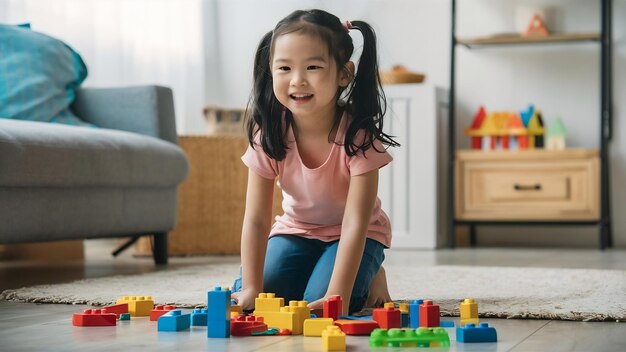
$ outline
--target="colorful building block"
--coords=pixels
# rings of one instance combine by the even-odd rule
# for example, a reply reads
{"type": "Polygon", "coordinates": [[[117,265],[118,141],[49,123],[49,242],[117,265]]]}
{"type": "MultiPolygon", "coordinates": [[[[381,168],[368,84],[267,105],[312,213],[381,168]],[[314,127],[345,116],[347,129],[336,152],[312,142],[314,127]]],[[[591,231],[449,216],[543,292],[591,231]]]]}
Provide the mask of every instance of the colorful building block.
{"type": "Polygon", "coordinates": [[[404,328],[408,328],[410,324],[409,305],[408,303],[402,303],[398,304],[398,306],[399,311],[400,309],[401,315],[401,327],[404,328]]]}
{"type": "Polygon", "coordinates": [[[166,331],[168,332],[185,330],[190,328],[190,314],[183,314],[181,309],[169,310],[166,314],[159,317],[157,321],[157,331],[166,331]]]}
{"type": "Polygon", "coordinates": [[[372,317],[374,321],[376,321],[382,329],[401,328],[401,312],[393,307],[386,304],[384,308],[374,309],[372,317]]]}
{"type": "Polygon", "coordinates": [[[258,297],[255,300],[255,311],[272,312],[279,312],[280,308],[284,306],[284,298],[277,298],[274,293],[259,293],[258,297]]]}
{"type": "Polygon", "coordinates": [[[278,333],[277,334],[277,335],[284,336],[291,335],[291,331],[288,329],[279,329],[278,333]]]}
{"type": "Polygon", "coordinates": [[[477,304],[474,299],[470,298],[466,298],[460,305],[460,326],[463,327],[468,323],[472,323],[477,325],[479,321],[478,314],[478,308],[477,304]]]}
{"type": "Polygon", "coordinates": [[[130,321],[131,319],[131,317],[130,313],[121,313],[119,319],[121,321],[130,321]]]}
{"type": "Polygon", "coordinates": [[[207,326],[207,319],[208,313],[207,309],[197,309],[199,308],[192,310],[191,317],[191,326],[207,326]]]}
{"type": "Polygon", "coordinates": [[[346,334],[341,331],[338,326],[328,326],[322,333],[323,351],[346,351],[346,334]]]}
{"type": "Polygon", "coordinates": [[[158,318],[163,315],[172,310],[176,309],[176,307],[172,305],[156,305],[150,313],[150,321],[158,321],[158,318]]]}
{"type": "Polygon", "coordinates": [[[326,300],[323,304],[323,318],[331,318],[336,321],[341,314],[342,316],[342,300],[341,296],[337,295],[333,295],[326,300]]]}
{"type": "Polygon", "coordinates": [[[371,320],[370,321],[364,320],[344,320],[338,319],[333,323],[337,326],[347,335],[369,335],[375,329],[379,328],[379,324],[375,321],[371,320]]]}
{"type": "Polygon", "coordinates": [[[151,296],[124,296],[116,301],[116,304],[122,304],[127,303],[129,313],[133,316],[149,316],[154,306],[154,302],[151,296]]]}
{"type": "Polygon", "coordinates": [[[435,327],[440,327],[440,306],[436,305],[430,300],[425,300],[419,308],[420,314],[420,327],[424,327],[428,328],[435,327]]]}
{"type": "Polygon", "coordinates": [[[72,325],[76,326],[85,327],[115,326],[116,326],[117,317],[115,313],[106,313],[99,309],[87,309],[80,313],[74,313],[72,319],[72,325]]]}
{"type": "Polygon", "coordinates": [[[230,305],[231,318],[233,317],[232,313],[237,313],[237,315],[241,315],[243,314],[243,310],[241,306],[237,305],[236,301],[232,299],[231,300],[231,307],[230,305]]]}
{"type": "Polygon", "coordinates": [[[440,321],[440,327],[447,328],[454,328],[455,326],[455,325],[454,321],[440,321]]]}
{"type": "Polygon", "coordinates": [[[225,338],[230,336],[230,315],[231,291],[227,288],[215,287],[214,290],[208,292],[207,297],[207,337],[225,338]]]}
{"type": "Polygon", "coordinates": [[[304,336],[313,336],[320,337],[322,333],[326,328],[328,326],[333,326],[333,318],[316,318],[314,319],[305,319],[303,326],[303,332],[304,336]]]}
{"type": "Polygon", "coordinates": [[[488,323],[480,323],[477,328],[476,324],[469,323],[462,327],[456,327],[456,342],[469,343],[492,342],[497,342],[497,333],[495,328],[488,326],[488,323]]]}
{"type": "Polygon", "coordinates": [[[128,307],[128,303],[121,303],[123,304],[119,304],[106,306],[102,308],[103,312],[108,313],[112,313],[116,314],[117,318],[120,319],[120,315],[124,313],[129,313],[128,307]]]}
{"type": "Polygon", "coordinates": [[[450,347],[450,342],[449,337],[444,328],[419,328],[415,330],[411,329],[392,329],[388,330],[382,329],[377,329],[372,332],[369,341],[370,347],[450,347]]]}
{"type": "MultiPolygon", "coordinates": [[[[281,307],[279,312],[270,311],[260,312],[255,310],[254,315],[263,317],[265,322],[269,328],[288,329],[296,334],[293,330],[297,330],[296,311],[290,311],[289,307],[281,307]]],[[[300,330],[299,335],[303,332],[300,330]]]]}
{"type": "Polygon", "coordinates": [[[303,300],[304,301],[289,301],[288,311],[295,313],[295,325],[292,331],[292,335],[299,335],[303,333],[303,329],[304,321],[310,318],[310,310],[308,306],[308,302],[303,300]]]}
{"type": "Polygon", "coordinates": [[[419,327],[419,307],[423,302],[423,300],[419,299],[417,300],[412,300],[410,304],[409,305],[409,320],[410,320],[409,324],[410,328],[411,328],[415,329],[419,327]]]}
{"type": "MultiPolygon", "coordinates": [[[[251,336],[251,335],[264,332],[268,330],[268,326],[264,322],[264,318],[251,315],[246,316],[244,315],[240,315],[230,320],[230,332],[232,336],[251,336]]],[[[278,331],[276,329],[276,334],[278,331]]]]}
{"type": "Polygon", "coordinates": [[[262,332],[252,332],[251,336],[269,336],[278,335],[280,330],[278,329],[272,328],[270,328],[262,332]]]}

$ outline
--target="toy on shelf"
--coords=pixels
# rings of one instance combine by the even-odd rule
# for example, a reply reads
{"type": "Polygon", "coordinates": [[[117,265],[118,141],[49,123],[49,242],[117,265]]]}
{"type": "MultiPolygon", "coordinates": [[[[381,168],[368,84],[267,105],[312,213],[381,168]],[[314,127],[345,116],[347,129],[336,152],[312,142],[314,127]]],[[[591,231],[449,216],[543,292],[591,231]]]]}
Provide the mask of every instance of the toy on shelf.
{"type": "Polygon", "coordinates": [[[549,125],[546,135],[547,135],[546,149],[553,150],[563,150],[566,148],[566,144],[565,140],[567,134],[565,126],[563,122],[559,117],[549,125]]]}
{"type": "Polygon", "coordinates": [[[487,112],[483,106],[480,106],[473,119],[471,127],[466,129],[465,134],[471,138],[471,148],[475,150],[491,151],[492,150],[514,150],[543,148],[545,131],[544,123],[541,112],[531,104],[526,110],[522,111],[518,114],[513,112],[487,112]]]}
{"type": "Polygon", "coordinates": [[[523,37],[546,37],[550,35],[543,19],[539,14],[535,14],[531,20],[526,30],[523,34],[523,37]]]}

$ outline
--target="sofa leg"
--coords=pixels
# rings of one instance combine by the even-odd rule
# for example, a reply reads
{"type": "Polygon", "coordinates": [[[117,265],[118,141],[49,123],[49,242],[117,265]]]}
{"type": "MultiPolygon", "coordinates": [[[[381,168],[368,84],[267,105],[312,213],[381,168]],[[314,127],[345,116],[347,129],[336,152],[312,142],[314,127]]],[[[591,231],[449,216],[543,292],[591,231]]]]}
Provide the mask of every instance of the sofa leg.
{"type": "Polygon", "coordinates": [[[166,265],[168,262],[168,257],[167,232],[153,233],[153,255],[154,261],[156,265],[166,265]]]}

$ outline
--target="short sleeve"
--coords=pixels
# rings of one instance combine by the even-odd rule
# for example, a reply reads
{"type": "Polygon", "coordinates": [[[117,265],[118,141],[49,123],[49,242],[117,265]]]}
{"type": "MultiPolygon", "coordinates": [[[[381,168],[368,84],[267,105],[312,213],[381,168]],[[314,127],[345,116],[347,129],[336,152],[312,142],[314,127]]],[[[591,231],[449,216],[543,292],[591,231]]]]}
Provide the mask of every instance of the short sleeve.
{"type": "Polygon", "coordinates": [[[350,171],[350,175],[353,176],[364,174],[375,169],[381,168],[391,162],[393,158],[385,149],[381,142],[379,140],[375,140],[372,147],[370,147],[366,152],[359,151],[356,155],[349,157],[348,164],[350,171]]]}
{"type": "Polygon", "coordinates": [[[278,165],[277,161],[268,156],[263,150],[262,146],[258,145],[253,149],[249,144],[246,151],[241,158],[244,164],[250,169],[254,171],[261,176],[265,178],[271,179],[275,179],[278,175],[278,165]]]}

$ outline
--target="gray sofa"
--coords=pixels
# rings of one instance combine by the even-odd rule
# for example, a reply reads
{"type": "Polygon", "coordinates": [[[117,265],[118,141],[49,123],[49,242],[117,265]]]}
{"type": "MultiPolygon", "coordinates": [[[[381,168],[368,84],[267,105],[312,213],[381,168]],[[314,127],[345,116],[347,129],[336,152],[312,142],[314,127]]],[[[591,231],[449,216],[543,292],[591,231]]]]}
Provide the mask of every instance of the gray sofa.
{"type": "Polygon", "coordinates": [[[5,119],[0,119],[0,244],[129,236],[134,240],[143,235],[152,235],[154,259],[157,264],[167,264],[167,232],[174,227],[176,219],[177,187],[187,175],[188,167],[186,156],[177,143],[172,93],[170,89],[156,86],[103,89],[87,88],[79,89],[72,110],[78,117],[99,127],[94,128],[5,119]]]}

